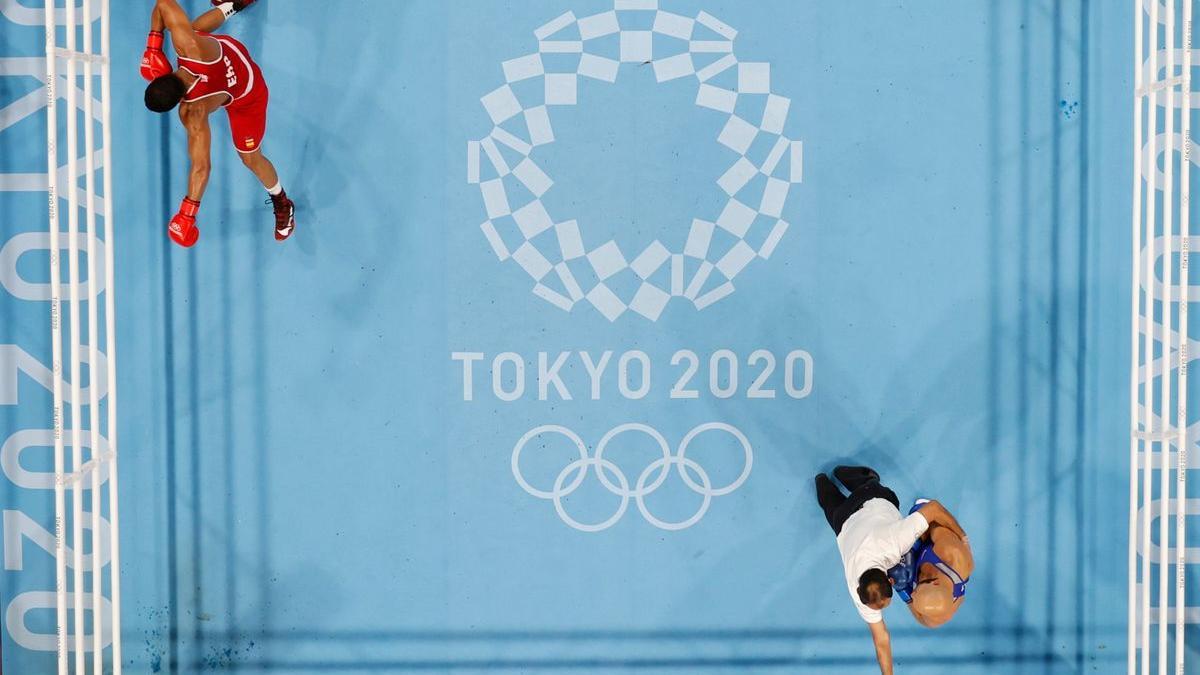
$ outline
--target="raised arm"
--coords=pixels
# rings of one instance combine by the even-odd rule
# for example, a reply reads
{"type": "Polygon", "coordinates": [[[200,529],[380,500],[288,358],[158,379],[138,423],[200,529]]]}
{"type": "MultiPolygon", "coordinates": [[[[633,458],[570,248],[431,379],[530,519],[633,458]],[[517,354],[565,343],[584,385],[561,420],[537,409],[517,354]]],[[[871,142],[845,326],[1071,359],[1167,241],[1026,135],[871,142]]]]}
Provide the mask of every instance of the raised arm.
{"type": "Polygon", "coordinates": [[[157,0],[151,20],[151,30],[165,30],[170,32],[174,48],[177,54],[189,58],[203,58],[197,38],[190,19],[176,0],[157,0]]]}
{"type": "Polygon", "coordinates": [[[150,21],[150,31],[162,32],[165,26],[157,3],[153,6],[150,21]]]}
{"type": "Polygon", "coordinates": [[[874,644],[877,658],[882,675],[893,675],[893,659],[890,639],[890,635],[885,624],[882,620],[878,622],[869,624],[871,634],[874,644]]]}
{"type": "Polygon", "coordinates": [[[206,189],[211,167],[210,156],[211,134],[208,118],[208,112],[200,103],[186,103],[180,106],[180,117],[188,135],[188,152],[191,166],[188,184],[188,197],[196,202],[200,201],[206,189]]]}
{"type": "Polygon", "coordinates": [[[925,517],[931,528],[936,525],[945,527],[956,534],[959,537],[966,540],[967,536],[965,532],[956,520],[945,507],[935,500],[928,502],[921,506],[919,512],[925,517]]]}
{"type": "Polygon", "coordinates": [[[148,35],[146,49],[143,54],[140,67],[141,76],[149,82],[161,77],[169,74],[175,69],[162,51],[164,41],[163,34],[164,24],[159,8],[155,4],[150,19],[150,30],[148,35]]]}

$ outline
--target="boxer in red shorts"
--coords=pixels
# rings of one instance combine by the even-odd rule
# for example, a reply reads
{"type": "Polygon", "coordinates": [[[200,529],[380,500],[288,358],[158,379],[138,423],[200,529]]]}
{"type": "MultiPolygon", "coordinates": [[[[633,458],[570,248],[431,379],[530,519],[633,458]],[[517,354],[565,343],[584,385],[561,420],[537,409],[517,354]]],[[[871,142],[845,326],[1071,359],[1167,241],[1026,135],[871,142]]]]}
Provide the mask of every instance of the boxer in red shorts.
{"type": "Polygon", "coordinates": [[[276,169],[263,154],[261,147],[265,131],[269,90],[261,71],[244,45],[229,36],[212,34],[228,18],[256,0],[213,0],[214,8],[192,22],[176,0],[156,0],[151,19],[151,29],[141,67],[142,76],[151,81],[145,92],[145,104],[154,112],[168,112],[178,104],[180,118],[187,132],[191,166],[187,195],[169,224],[168,233],[172,240],[184,247],[194,246],[199,236],[196,218],[209,178],[211,134],[208,117],[222,107],[227,111],[234,144],[243,162],[267,189],[274,208],[276,241],[286,240],[295,229],[294,205],[282,189],[276,169]],[[162,50],[164,29],[170,33],[179,62],[179,68],[174,70],[162,50]]]}

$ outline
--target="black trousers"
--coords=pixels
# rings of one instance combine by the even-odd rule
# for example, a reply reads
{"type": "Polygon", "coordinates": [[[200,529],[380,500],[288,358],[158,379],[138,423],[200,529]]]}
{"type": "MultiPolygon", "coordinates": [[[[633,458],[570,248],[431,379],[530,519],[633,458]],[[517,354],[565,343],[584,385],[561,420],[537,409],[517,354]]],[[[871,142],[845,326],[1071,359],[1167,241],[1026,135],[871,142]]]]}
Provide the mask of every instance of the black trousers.
{"type": "Polygon", "coordinates": [[[878,473],[868,467],[837,466],[832,473],[851,492],[848,496],[843,494],[840,488],[824,472],[815,477],[817,499],[834,534],[839,534],[845,522],[869,500],[879,498],[886,499],[899,508],[898,498],[892,490],[882,485],[878,473]]]}

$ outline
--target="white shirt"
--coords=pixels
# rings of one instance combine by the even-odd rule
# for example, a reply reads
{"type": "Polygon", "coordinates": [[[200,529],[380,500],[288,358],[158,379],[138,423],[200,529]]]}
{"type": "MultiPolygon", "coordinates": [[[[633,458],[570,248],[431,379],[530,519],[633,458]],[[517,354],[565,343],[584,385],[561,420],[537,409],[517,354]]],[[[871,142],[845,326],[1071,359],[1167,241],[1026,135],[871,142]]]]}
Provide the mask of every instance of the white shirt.
{"type": "Polygon", "coordinates": [[[903,556],[928,528],[928,522],[919,512],[902,519],[899,511],[889,500],[877,498],[868,501],[844,523],[841,532],[837,537],[838,548],[843,560],[847,584],[852,601],[865,622],[874,623],[882,622],[882,612],[868,607],[859,601],[857,591],[859,578],[867,569],[878,568],[885,571],[898,564],[903,556]]]}

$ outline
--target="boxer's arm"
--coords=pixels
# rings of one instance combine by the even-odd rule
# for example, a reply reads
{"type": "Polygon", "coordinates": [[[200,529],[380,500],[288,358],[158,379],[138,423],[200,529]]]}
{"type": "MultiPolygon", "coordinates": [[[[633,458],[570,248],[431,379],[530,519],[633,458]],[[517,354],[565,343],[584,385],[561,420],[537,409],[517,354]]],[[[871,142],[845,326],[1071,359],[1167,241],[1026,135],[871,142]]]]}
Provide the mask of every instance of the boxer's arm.
{"type": "Polygon", "coordinates": [[[956,535],[947,528],[935,528],[930,532],[931,540],[935,547],[935,552],[945,561],[952,562],[957,570],[966,577],[970,577],[974,570],[973,552],[969,543],[966,539],[956,535]]]}
{"type": "Polygon", "coordinates": [[[945,527],[964,540],[968,537],[965,532],[961,527],[956,519],[938,501],[930,501],[923,505],[918,511],[925,517],[931,528],[936,525],[945,527]]]}
{"type": "Polygon", "coordinates": [[[876,656],[879,664],[882,675],[893,675],[893,662],[890,636],[885,624],[882,620],[876,623],[870,623],[869,625],[876,652],[876,656]]]}
{"type": "Polygon", "coordinates": [[[156,3],[152,10],[150,22],[150,30],[160,32],[164,30],[165,25],[160,12],[159,8],[156,3]]]}
{"type": "Polygon", "coordinates": [[[185,103],[180,106],[180,117],[188,134],[188,152],[191,165],[188,184],[188,197],[196,201],[200,201],[206,189],[211,167],[210,158],[211,134],[208,118],[208,112],[201,103],[185,103]]]}
{"type": "Polygon", "coordinates": [[[175,69],[162,51],[164,22],[156,5],[152,11],[150,22],[150,31],[147,38],[146,48],[142,56],[140,67],[140,73],[145,80],[150,81],[171,73],[175,69]]]}
{"type": "MultiPolygon", "coordinates": [[[[170,32],[174,48],[178,55],[188,58],[203,58],[197,37],[188,16],[176,0],[156,0],[155,11],[165,30],[170,32]]],[[[155,20],[152,17],[152,28],[155,20]]]]}

